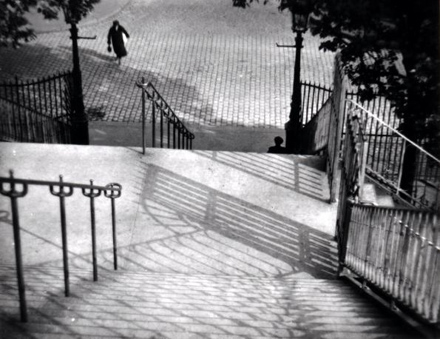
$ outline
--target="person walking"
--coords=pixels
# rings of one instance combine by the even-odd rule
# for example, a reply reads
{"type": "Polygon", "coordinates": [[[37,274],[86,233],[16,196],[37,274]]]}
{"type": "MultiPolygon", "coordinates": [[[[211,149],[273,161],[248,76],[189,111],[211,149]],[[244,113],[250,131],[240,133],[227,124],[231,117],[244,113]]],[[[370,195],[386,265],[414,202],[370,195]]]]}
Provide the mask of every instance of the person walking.
{"type": "Polygon", "coordinates": [[[121,63],[121,58],[127,55],[127,52],[125,46],[123,34],[128,38],[130,37],[128,33],[123,26],[120,25],[118,20],[114,20],[112,26],[109,30],[108,35],[108,50],[111,51],[111,46],[112,44],[119,66],[121,63]]]}

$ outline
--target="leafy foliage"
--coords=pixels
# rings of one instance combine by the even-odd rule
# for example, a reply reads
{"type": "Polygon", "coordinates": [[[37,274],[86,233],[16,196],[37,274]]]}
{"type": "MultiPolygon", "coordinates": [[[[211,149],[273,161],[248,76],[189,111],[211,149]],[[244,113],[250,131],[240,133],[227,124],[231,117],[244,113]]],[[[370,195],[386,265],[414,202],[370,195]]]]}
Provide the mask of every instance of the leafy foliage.
{"type": "Polygon", "coordinates": [[[0,0],[0,47],[10,46],[17,47],[21,41],[27,42],[36,37],[33,31],[24,15],[32,7],[36,7],[41,14],[48,20],[58,18],[59,12],[63,13],[66,23],[77,23],[91,12],[96,4],[101,0],[0,0]]]}
{"type": "Polygon", "coordinates": [[[96,4],[100,2],[100,0],[39,0],[38,11],[43,14],[46,19],[56,19],[61,11],[64,15],[65,21],[69,24],[73,23],[77,23],[83,18],[87,16],[87,14],[91,12],[96,4]]]}
{"type": "Polygon", "coordinates": [[[29,26],[27,28],[28,22],[24,16],[25,12],[29,11],[29,8],[36,5],[37,0],[0,0],[0,47],[3,47],[11,45],[14,47],[18,46],[20,41],[28,41],[35,38],[33,31],[29,26]]]}

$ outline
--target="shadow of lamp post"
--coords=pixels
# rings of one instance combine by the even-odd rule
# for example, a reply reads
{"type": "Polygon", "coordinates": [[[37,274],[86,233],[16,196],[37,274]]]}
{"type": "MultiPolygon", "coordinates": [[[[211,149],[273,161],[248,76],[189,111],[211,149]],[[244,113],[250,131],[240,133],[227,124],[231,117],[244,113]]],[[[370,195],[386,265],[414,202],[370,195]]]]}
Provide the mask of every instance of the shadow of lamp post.
{"type": "Polygon", "coordinates": [[[278,46],[281,47],[295,47],[296,49],[294,71],[293,91],[292,95],[291,108],[289,117],[289,121],[285,124],[286,138],[286,148],[289,153],[297,154],[300,153],[301,145],[302,115],[301,92],[300,74],[301,70],[301,53],[303,38],[303,34],[308,30],[308,20],[310,13],[310,8],[307,1],[297,0],[291,8],[289,8],[292,18],[292,31],[296,33],[295,44],[294,46],[278,46]]]}

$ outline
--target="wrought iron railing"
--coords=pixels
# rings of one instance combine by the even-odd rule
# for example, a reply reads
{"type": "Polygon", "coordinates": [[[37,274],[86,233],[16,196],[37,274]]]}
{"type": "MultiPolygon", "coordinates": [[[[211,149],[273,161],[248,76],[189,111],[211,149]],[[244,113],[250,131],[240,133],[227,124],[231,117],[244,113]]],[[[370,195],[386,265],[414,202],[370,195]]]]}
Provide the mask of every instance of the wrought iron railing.
{"type": "Polygon", "coordinates": [[[365,157],[366,145],[363,127],[360,115],[355,112],[350,112],[346,119],[346,137],[344,141],[341,166],[341,170],[339,190],[339,199],[336,230],[339,248],[339,254],[343,257],[346,250],[345,245],[346,233],[348,228],[344,227],[346,218],[348,200],[351,199],[357,202],[361,196],[365,173],[365,157]]]}
{"type": "Polygon", "coordinates": [[[316,154],[324,150],[328,146],[329,138],[330,119],[332,112],[332,98],[328,98],[327,100],[320,109],[311,119],[304,127],[302,131],[302,143],[301,154],[316,154]]]}
{"type": "Polygon", "coordinates": [[[372,113],[350,99],[347,103],[347,111],[357,111],[361,116],[365,126],[366,136],[368,142],[367,157],[367,174],[389,189],[391,193],[402,198],[407,201],[413,206],[420,208],[428,208],[437,211],[440,207],[440,160],[435,157],[407,138],[394,128],[372,113]],[[415,153],[415,171],[409,192],[402,189],[402,174],[404,170],[403,165],[405,154],[411,149],[415,153]]]}
{"type": "Polygon", "coordinates": [[[350,100],[361,104],[362,107],[371,112],[387,124],[393,128],[397,129],[401,123],[401,119],[396,116],[395,110],[393,106],[389,100],[382,96],[378,95],[373,99],[368,101],[361,101],[360,96],[357,90],[352,90],[346,92],[346,103],[345,110],[348,111],[349,107],[350,100]]]}
{"type": "Polygon", "coordinates": [[[325,127],[328,126],[328,141],[325,150],[327,161],[327,172],[329,180],[330,190],[330,201],[335,202],[338,189],[339,171],[339,164],[341,152],[341,146],[344,118],[344,108],[347,84],[346,83],[346,79],[342,69],[338,66],[340,65],[339,54],[337,54],[335,58],[335,66],[333,86],[333,91],[330,98],[329,107],[323,107],[321,114],[327,114],[327,118],[323,118],[323,129],[325,132],[325,127]]]}
{"type": "Polygon", "coordinates": [[[307,124],[317,113],[325,103],[329,99],[331,95],[333,90],[324,86],[310,82],[305,81],[301,81],[302,107],[302,121],[303,125],[307,124]]]}
{"type": "Polygon", "coordinates": [[[151,82],[145,83],[145,79],[143,78],[135,83],[137,86],[142,89],[142,142],[143,152],[145,155],[145,138],[146,114],[146,100],[150,101],[152,106],[151,119],[152,131],[151,135],[152,141],[152,148],[156,147],[156,141],[160,142],[158,147],[162,148],[185,149],[192,149],[192,143],[195,136],[185,126],[151,82]],[[157,129],[159,134],[157,137],[157,129]]]}
{"type": "Polygon", "coordinates": [[[347,234],[344,245],[346,249],[340,259],[344,266],[360,276],[364,281],[373,285],[381,290],[395,302],[399,303],[402,307],[410,309],[426,320],[436,323],[440,321],[440,226],[438,217],[434,212],[394,209],[384,207],[366,206],[350,202],[345,217],[345,227],[347,234]]]}
{"type": "Polygon", "coordinates": [[[346,129],[342,157],[340,190],[337,220],[337,234],[340,269],[347,268],[356,274],[364,282],[372,285],[383,294],[401,307],[417,313],[424,319],[433,322],[439,322],[440,310],[440,227],[438,217],[435,213],[419,210],[409,210],[362,205],[362,188],[367,166],[368,136],[365,130],[365,117],[359,109],[350,109],[346,118],[346,129]]]}
{"type": "Polygon", "coordinates": [[[0,84],[0,139],[7,141],[49,143],[62,143],[67,144],[71,142],[71,108],[72,76],[71,72],[66,72],[36,80],[20,81],[16,77],[15,81],[0,84]]]}
{"type": "Polygon", "coordinates": [[[362,196],[362,191],[365,177],[366,159],[366,152],[368,145],[366,141],[365,133],[362,118],[358,112],[350,111],[346,118],[346,135],[344,141],[341,169],[341,173],[339,205],[340,206],[338,215],[343,215],[345,211],[345,206],[343,206],[349,196],[357,200],[362,196]]]}
{"type": "Polygon", "coordinates": [[[113,257],[114,269],[117,270],[117,251],[116,218],[115,199],[120,198],[122,188],[120,184],[112,183],[105,186],[100,186],[94,185],[92,179],[88,185],[64,182],[61,175],[58,182],[20,179],[14,178],[12,170],[9,177],[0,177],[0,194],[10,198],[15,249],[16,267],[21,319],[24,323],[28,321],[25,289],[25,285],[22,258],[22,252],[20,232],[20,223],[18,201],[22,197],[26,196],[31,185],[48,186],[51,194],[59,198],[60,204],[61,233],[62,243],[63,262],[64,278],[64,288],[66,297],[70,296],[69,277],[68,250],[67,231],[67,220],[65,204],[65,200],[73,194],[75,188],[80,189],[85,197],[90,199],[92,249],[93,281],[98,281],[98,273],[96,244],[95,198],[99,197],[103,192],[105,197],[109,198],[111,202],[112,226],[113,248],[113,257]]]}

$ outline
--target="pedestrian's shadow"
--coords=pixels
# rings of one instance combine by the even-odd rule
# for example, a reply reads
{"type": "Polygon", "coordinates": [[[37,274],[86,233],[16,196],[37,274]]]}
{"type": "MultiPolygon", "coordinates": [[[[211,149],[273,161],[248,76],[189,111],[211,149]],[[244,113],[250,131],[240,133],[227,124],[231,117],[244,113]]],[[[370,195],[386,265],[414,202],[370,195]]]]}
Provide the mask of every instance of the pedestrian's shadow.
{"type": "MultiPolygon", "coordinates": [[[[88,57],[90,57],[94,58],[108,62],[115,61],[116,58],[113,52],[108,53],[104,53],[98,52],[95,50],[82,48],[82,54],[84,54],[88,57]]],[[[66,53],[70,53],[71,49],[66,46],[64,46],[60,48],[66,51],[66,53]]]]}

